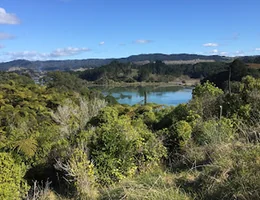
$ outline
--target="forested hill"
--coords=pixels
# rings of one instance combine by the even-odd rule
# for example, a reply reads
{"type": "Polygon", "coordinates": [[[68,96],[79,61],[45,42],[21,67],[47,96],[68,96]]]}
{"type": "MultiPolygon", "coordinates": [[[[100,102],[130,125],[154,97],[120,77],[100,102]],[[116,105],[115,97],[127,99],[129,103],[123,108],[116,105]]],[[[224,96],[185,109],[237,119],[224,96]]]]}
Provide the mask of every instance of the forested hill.
{"type": "Polygon", "coordinates": [[[108,64],[114,60],[124,63],[131,62],[139,64],[146,64],[150,62],[153,62],[157,60],[163,61],[167,61],[166,63],[174,64],[174,63],[178,64],[188,62],[195,62],[212,61],[210,62],[219,61],[225,61],[229,59],[229,58],[221,56],[214,55],[210,56],[191,54],[169,54],[171,55],[163,54],[141,54],[139,55],[135,55],[124,58],[119,58],[113,59],[115,58],[103,59],[93,59],[71,60],[57,60],[39,61],[17,60],[6,62],[0,63],[0,70],[3,71],[10,70],[15,70],[21,68],[32,69],[41,71],[41,70],[45,71],[60,70],[66,70],[77,69],[82,67],[89,68],[97,67],[108,64]]]}

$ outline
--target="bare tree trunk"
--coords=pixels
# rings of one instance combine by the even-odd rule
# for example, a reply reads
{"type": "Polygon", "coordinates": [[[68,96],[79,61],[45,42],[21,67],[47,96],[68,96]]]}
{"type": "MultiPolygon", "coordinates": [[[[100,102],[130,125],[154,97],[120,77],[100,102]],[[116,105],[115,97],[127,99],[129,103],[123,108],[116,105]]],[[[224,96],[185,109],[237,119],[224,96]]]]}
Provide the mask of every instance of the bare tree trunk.
{"type": "Polygon", "coordinates": [[[229,73],[228,82],[228,86],[229,94],[231,94],[231,82],[230,84],[231,76],[231,67],[229,67],[229,73]]]}

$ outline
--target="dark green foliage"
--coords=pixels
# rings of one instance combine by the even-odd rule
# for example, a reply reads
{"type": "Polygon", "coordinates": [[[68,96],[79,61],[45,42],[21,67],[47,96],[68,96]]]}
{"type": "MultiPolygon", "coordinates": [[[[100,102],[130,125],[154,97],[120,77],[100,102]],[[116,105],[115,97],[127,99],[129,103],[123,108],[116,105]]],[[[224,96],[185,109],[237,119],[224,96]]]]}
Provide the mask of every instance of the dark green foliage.
{"type": "Polygon", "coordinates": [[[134,81],[143,82],[165,82],[174,80],[174,78],[179,77],[183,75],[187,75],[191,78],[201,78],[210,76],[210,75],[225,71],[228,65],[223,62],[205,62],[194,64],[172,64],[166,65],[163,61],[157,60],[153,62],[139,66],[137,65],[126,63],[121,63],[114,61],[107,65],[97,68],[87,70],[79,73],[79,77],[85,80],[89,81],[93,81],[98,84],[110,84],[109,80],[110,81],[117,82],[136,82],[134,81]]]}
{"type": "Polygon", "coordinates": [[[0,84],[10,83],[8,82],[13,81],[17,82],[16,83],[25,85],[30,84],[34,84],[34,82],[30,77],[23,75],[19,75],[15,73],[1,72],[0,73],[0,84]]]}
{"type": "Polygon", "coordinates": [[[78,78],[72,74],[64,72],[56,71],[54,72],[50,72],[45,76],[43,80],[47,87],[52,88],[57,88],[58,90],[65,91],[72,91],[70,90],[76,91],[82,94],[83,95],[88,95],[89,91],[86,86],[87,86],[86,82],[78,78]]]}
{"type": "Polygon", "coordinates": [[[229,74],[230,76],[230,81],[234,82],[237,81],[241,81],[244,76],[249,75],[257,76],[257,74],[255,74],[255,70],[249,70],[247,66],[244,62],[239,59],[236,59],[231,63],[228,65],[230,66],[226,65],[223,69],[223,71],[217,72],[210,75],[205,78],[201,81],[201,83],[205,83],[205,82],[209,81],[213,83],[218,87],[224,90],[228,90],[228,86],[229,74]]]}
{"type": "Polygon", "coordinates": [[[231,63],[229,67],[231,68],[231,80],[234,81],[241,81],[242,77],[246,76],[247,74],[247,68],[245,64],[245,63],[238,59],[235,60],[231,63]]]}

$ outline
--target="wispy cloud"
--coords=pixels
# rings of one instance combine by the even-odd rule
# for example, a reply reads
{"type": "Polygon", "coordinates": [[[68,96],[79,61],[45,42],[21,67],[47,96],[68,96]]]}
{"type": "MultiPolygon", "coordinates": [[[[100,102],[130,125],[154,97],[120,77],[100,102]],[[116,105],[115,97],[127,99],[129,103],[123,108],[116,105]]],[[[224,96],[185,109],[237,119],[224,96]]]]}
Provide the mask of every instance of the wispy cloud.
{"type": "Polygon", "coordinates": [[[152,40],[139,39],[139,40],[134,41],[134,43],[139,44],[147,44],[152,42],[152,40]]]}
{"type": "Polygon", "coordinates": [[[9,59],[13,60],[18,59],[22,59],[35,60],[42,59],[43,57],[43,55],[40,55],[42,54],[35,51],[23,51],[21,52],[8,52],[4,53],[4,55],[9,57],[9,59]]]}
{"type": "Polygon", "coordinates": [[[20,59],[35,60],[45,60],[54,58],[65,57],[69,57],[71,56],[81,54],[79,53],[90,51],[90,49],[86,48],[78,48],[72,47],[69,47],[65,48],[59,48],[49,53],[42,53],[35,51],[30,51],[12,52],[7,52],[3,54],[6,56],[8,56],[10,60],[20,59]]]}
{"type": "Polygon", "coordinates": [[[255,48],[255,51],[260,51],[260,48],[255,48]]]}
{"type": "Polygon", "coordinates": [[[100,47],[101,46],[105,44],[105,42],[103,41],[101,42],[99,42],[100,47]]]}
{"type": "Polygon", "coordinates": [[[221,40],[230,41],[238,40],[240,37],[240,33],[235,32],[235,33],[232,34],[232,35],[221,38],[221,40]]]}
{"type": "Polygon", "coordinates": [[[5,46],[0,44],[0,49],[5,48],[3,47],[5,46]]]}
{"type": "Polygon", "coordinates": [[[215,47],[220,46],[216,43],[206,43],[202,45],[205,47],[215,47]]]}
{"type": "Polygon", "coordinates": [[[215,49],[210,52],[210,53],[217,54],[219,53],[218,49],[215,49]]]}
{"type": "Polygon", "coordinates": [[[16,37],[12,35],[6,33],[0,32],[0,40],[12,39],[16,37]]]}
{"type": "Polygon", "coordinates": [[[228,56],[229,54],[230,53],[226,52],[223,51],[218,54],[221,56],[228,56]]]}
{"type": "Polygon", "coordinates": [[[19,24],[20,22],[20,21],[16,16],[15,14],[9,13],[6,12],[5,9],[0,7],[0,24],[19,24]]]}
{"type": "Polygon", "coordinates": [[[229,53],[224,51],[221,51],[217,49],[213,49],[213,50],[206,52],[200,54],[214,55],[225,56],[229,56],[229,53]]]}
{"type": "Polygon", "coordinates": [[[82,53],[82,52],[86,52],[91,50],[88,48],[80,48],[68,47],[66,48],[61,48],[57,49],[50,53],[50,57],[55,57],[70,56],[82,53]]]}
{"type": "Polygon", "coordinates": [[[245,52],[241,50],[238,50],[230,54],[231,57],[236,57],[245,56],[245,52]]]}

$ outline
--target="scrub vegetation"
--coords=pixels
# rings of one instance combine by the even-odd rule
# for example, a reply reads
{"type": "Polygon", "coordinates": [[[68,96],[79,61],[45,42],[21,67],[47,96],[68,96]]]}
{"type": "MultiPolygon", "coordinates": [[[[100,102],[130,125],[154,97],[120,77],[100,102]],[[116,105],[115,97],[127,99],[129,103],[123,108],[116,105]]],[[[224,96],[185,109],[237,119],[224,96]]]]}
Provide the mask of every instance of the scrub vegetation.
{"type": "MultiPolygon", "coordinates": [[[[243,200],[260,199],[260,103],[260,79],[250,76],[250,71],[243,62],[236,60],[225,68],[224,72],[228,74],[226,80],[220,80],[220,71],[213,72],[194,88],[192,100],[188,103],[172,107],[150,104],[129,106],[117,104],[116,101],[109,101],[99,93],[88,89],[86,81],[79,78],[74,74],[62,72],[51,72],[37,84],[28,76],[4,72],[0,74],[0,199],[52,200],[95,199],[107,200],[112,199],[161,199],[165,200],[169,199],[183,200],[200,199],[204,200],[225,199],[243,200]]],[[[88,74],[79,75],[86,78],[88,74]]],[[[150,69],[148,66],[142,70],[150,69]]],[[[124,68],[126,74],[128,68],[124,68]]]]}

